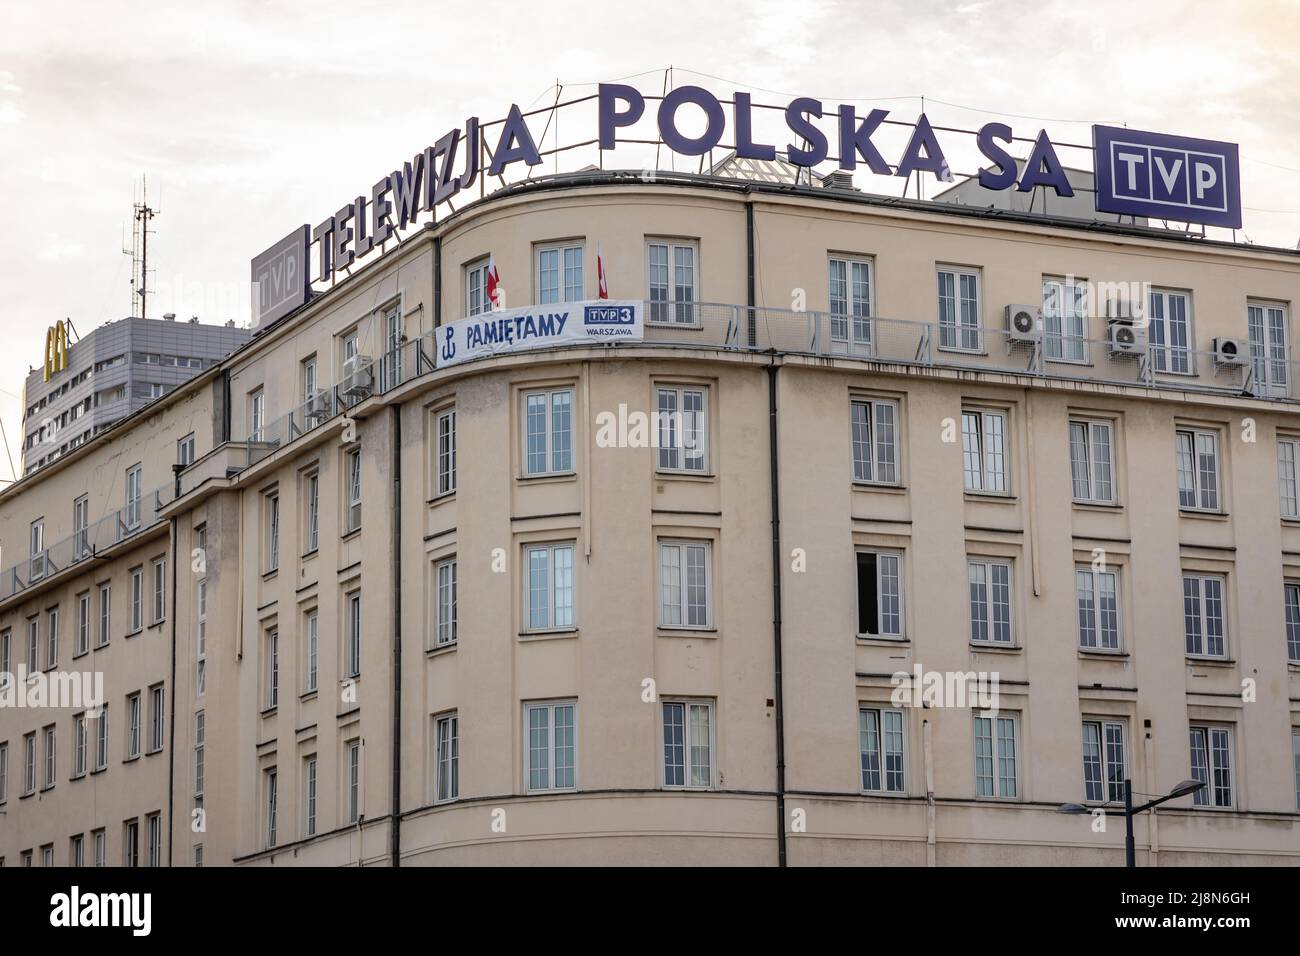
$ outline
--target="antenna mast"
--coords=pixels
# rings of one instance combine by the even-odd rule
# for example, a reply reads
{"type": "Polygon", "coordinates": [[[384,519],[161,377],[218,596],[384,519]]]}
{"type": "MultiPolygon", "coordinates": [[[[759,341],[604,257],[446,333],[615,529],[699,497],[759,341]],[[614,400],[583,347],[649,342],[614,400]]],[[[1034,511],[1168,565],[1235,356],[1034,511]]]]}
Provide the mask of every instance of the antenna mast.
{"type": "Polygon", "coordinates": [[[142,176],[139,197],[133,204],[131,248],[123,248],[122,253],[132,257],[131,297],[128,315],[134,316],[138,313],[139,317],[147,318],[148,302],[147,296],[154,292],[149,287],[149,277],[152,272],[148,264],[149,236],[157,231],[150,227],[151,220],[161,214],[161,209],[149,205],[147,193],[147,178],[142,176]]]}

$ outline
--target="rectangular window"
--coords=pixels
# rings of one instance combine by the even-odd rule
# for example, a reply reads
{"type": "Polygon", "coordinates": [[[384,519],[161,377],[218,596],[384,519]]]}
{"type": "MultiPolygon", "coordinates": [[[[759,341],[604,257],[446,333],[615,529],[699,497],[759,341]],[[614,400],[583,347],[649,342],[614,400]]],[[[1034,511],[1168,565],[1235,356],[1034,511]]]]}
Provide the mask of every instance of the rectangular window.
{"type": "Polygon", "coordinates": [[[39,672],[40,666],[39,615],[31,617],[28,621],[29,638],[28,643],[28,674],[39,672]]]}
{"type": "Polygon", "coordinates": [[[492,304],[488,299],[488,272],[490,256],[466,267],[466,316],[473,316],[493,310],[492,304]]]}
{"type": "Polygon", "coordinates": [[[459,747],[457,714],[453,713],[438,718],[436,722],[436,771],[435,792],[437,801],[448,801],[458,798],[458,753],[459,747]]]}
{"type": "Polygon", "coordinates": [[[301,364],[302,398],[304,404],[308,404],[317,390],[317,360],[314,354],[308,358],[303,360],[301,364]]]}
{"type": "Polygon", "coordinates": [[[660,599],[659,609],[659,623],[665,627],[709,627],[713,624],[712,545],[707,541],[660,541],[659,546],[660,599]]]}
{"type": "Polygon", "coordinates": [[[1219,468],[1217,460],[1217,432],[1192,429],[1177,429],[1176,434],[1177,467],[1180,508],[1215,511],[1219,509],[1219,468]]]}
{"type": "MultiPolygon", "coordinates": [[[[1293,728],[1292,736],[1293,752],[1293,763],[1295,775],[1297,806],[1300,810],[1300,728],[1293,728]]],[[[0,800],[3,800],[3,791],[0,789],[0,800]]]]}
{"type": "Polygon", "coordinates": [[[33,732],[24,736],[24,763],[23,794],[28,795],[34,793],[36,788],[36,736],[33,732]]]}
{"type": "Polygon", "coordinates": [[[851,401],[851,418],[853,477],[854,481],[884,484],[896,484],[899,480],[897,447],[897,404],[887,401],[862,399],[851,401]]]}
{"type": "Polygon", "coordinates": [[[1008,491],[1008,461],[1006,433],[1006,414],[999,411],[962,409],[962,422],[964,487],[969,492],[1004,493],[1008,491]]]}
{"type": "Polygon", "coordinates": [[[8,773],[8,743],[4,742],[0,744],[0,804],[6,803],[7,799],[8,773]]]}
{"type": "Polygon", "coordinates": [[[148,867],[161,867],[162,845],[162,835],[161,816],[157,814],[152,814],[147,817],[148,831],[148,867]]]}
{"type": "Polygon", "coordinates": [[[349,742],[345,745],[346,753],[346,796],[345,805],[348,823],[358,822],[360,810],[360,742],[355,740],[349,742]]]}
{"type": "Polygon", "coordinates": [[[346,469],[346,509],[345,534],[349,534],[359,529],[361,525],[361,456],[360,449],[356,448],[347,452],[345,457],[346,469]]]}
{"type": "Polygon", "coordinates": [[[1226,580],[1221,575],[1183,574],[1185,641],[1187,655],[1223,658],[1227,657],[1226,640],[1226,607],[1225,602],[1226,580]]]}
{"type": "Polygon", "coordinates": [[[525,425],[524,474],[528,476],[569,472],[573,470],[573,390],[569,388],[544,391],[526,392],[523,396],[525,425]]]}
{"type": "Polygon", "coordinates": [[[78,868],[84,867],[85,863],[84,846],[84,839],[83,835],[79,834],[71,837],[70,852],[69,856],[71,865],[78,868]]]}
{"type": "Polygon", "coordinates": [[[526,546],[525,551],[525,564],[527,576],[525,600],[526,628],[530,630],[542,630],[556,628],[570,628],[575,626],[575,593],[574,544],[562,544],[526,546]]]}
{"type": "Polygon", "coordinates": [[[864,792],[905,793],[905,719],[902,710],[871,708],[862,708],[859,713],[860,759],[861,787],[864,792]]]}
{"type": "Polygon", "coordinates": [[[313,693],[317,691],[318,681],[319,634],[318,629],[318,611],[314,609],[308,613],[306,618],[305,677],[305,693],[313,693]]]}
{"type": "Polygon", "coordinates": [[[278,570],[278,557],[280,500],[278,494],[267,495],[265,506],[266,510],[267,533],[266,550],[266,572],[278,570]]]}
{"type": "Polygon", "coordinates": [[[871,260],[831,257],[829,261],[829,277],[830,335],[833,343],[850,343],[854,346],[870,351],[872,346],[872,265],[871,260]]]}
{"type": "Polygon", "coordinates": [[[380,361],[380,391],[388,391],[401,383],[401,350],[402,332],[400,303],[396,303],[385,311],[382,321],[384,340],[384,351],[380,361]]]}
{"type": "Polygon", "coordinates": [[[706,389],[685,387],[658,387],[657,393],[658,467],[659,471],[683,471],[688,473],[705,474],[708,469],[708,422],[706,389]]]}
{"type": "Polygon", "coordinates": [[[249,432],[250,440],[254,442],[260,442],[264,440],[265,416],[265,396],[263,388],[258,388],[249,395],[250,425],[249,432]]]}
{"type": "Polygon", "coordinates": [[[41,848],[42,862],[43,867],[49,868],[54,866],[54,853],[53,844],[46,845],[41,848]]]}
{"type": "Polygon", "coordinates": [[[340,375],[340,380],[347,374],[348,362],[359,354],[359,338],[357,330],[353,328],[340,335],[342,364],[340,375]]]}
{"type": "Polygon", "coordinates": [[[278,776],[276,768],[272,768],[264,772],[265,814],[265,825],[266,847],[272,847],[276,846],[277,829],[278,776]]]}
{"type": "Polygon", "coordinates": [[[56,728],[53,724],[43,728],[44,748],[44,768],[43,789],[47,790],[54,787],[56,782],[56,728]]]}
{"type": "Polygon", "coordinates": [[[73,716],[73,747],[74,759],[73,778],[82,777],[87,771],[87,737],[86,718],[84,713],[73,716]]]}
{"type": "Polygon", "coordinates": [[[902,554],[888,552],[860,551],[856,554],[857,591],[857,635],[862,636],[893,638],[901,638],[904,633],[903,627],[902,554]]]}
{"type": "Polygon", "coordinates": [[[1228,727],[1211,725],[1191,725],[1190,730],[1191,771],[1193,780],[1205,783],[1205,787],[1195,793],[1193,799],[1194,806],[1206,807],[1229,808],[1233,806],[1233,784],[1231,732],[1228,727]]]}
{"type": "Polygon", "coordinates": [[[581,244],[538,246],[536,254],[536,278],[537,300],[538,304],[549,304],[580,301],[585,298],[583,260],[584,250],[581,244]]]}
{"type": "Polygon", "coordinates": [[[1258,395],[1286,396],[1288,392],[1289,351],[1286,306],[1278,303],[1249,303],[1248,308],[1248,338],[1251,361],[1251,377],[1252,391],[1258,395]]]}
{"type": "Polygon", "coordinates": [[[1072,419],[1069,423],[1069,438],[1073,497],[1075,501],[1106,504],[1114,504],[1115,498],[1114,465],[1112,436],[1114,431],[1110,422],[1072,419]]]}
{"type": "Polygon", "coordinates": [[[457,562],[452,558],[437,563],[435,570],[436,582],[436,611],[435,632],[436,647],[453,645],[457,639],[457,562]]]}
{"type": "Polygon", "coordinates": [[[138,464],[126,470],[126,479],[125,524],[127,530],[136,530],[141,524],[142,466],[138,464]]]}
{"type": "Polygon", "coordinates": [[[1044,277],[1043,285],[1044,351],[1049,360],[1073,362],[1086,362],[1087,280],[1074,278],[1044,277]]]}
{"type": "Polygon", "coordinates": [[[29,576],[34,581],[44,576],[45,571],[46,552],[44,544],[44,528],[43,519],[31,522],[30,529],[30,554],[29,576]]]}
{"type": "Polygon", "coordinates": [[[12,631],[7,629],[0,633],[0,688],[6,688],[12,679],[13,670],[12,665],[12,631]]]}
{"type": "Polygon", "coordinates": [[[108,758],[108,730],[107,705],[101,705],[98,715],[95,719],[96,731],[95,770],[100,771],[106,769],[108,758]]]}
{"type": "Polygon", "coordinates": [[[194,795],[196,807],[201,804],[203,798],[205,786],[205,712],[201,710],[195,713],[194,760],[194,795]]]}
{"type": "Polygon", "coordinates": [[[319,542],[319,489],[320,483],[319,474],[313,473],[306,477],[305,485],[306,511],[306,538],[304,554],[312,554],[318,550],[319,542]]]}
{"type": "Polygon", "coordinates": [[[1013,798],[1018,795],[1016,720],[1011,716],[985,717],[975,716],[975,757],[977,796],[1013,798]]]}
{"type": "Polygon", "coordinates": [[[163,749],[164,741],[165,715],[164,704],[165,693],[163,685],[157,685],[150,689],[150,726],[149,753],[158,753],[163,749]]]}
{"type": "Polygon", "coordinates": [[[161,623],[165,616],[165,558],[158,558],[152,562],[153,605],[152,609],[153,615],[152,622],[156,624],[161,623]]]}
{"type": "Polygon", "coordinates": [[[1154,371],[1190,374],[1192,370],[1188,296],[1184,293],[1153,289],[1148,296],[1148,328],[1149,354],[1154,371]]]}
{"type": "Polygon", "coordinates": [[[97,830],[92,834],[94,850],[93,865],[98,868],[103,868],[106,864],[106,833],[102,830],[97,830]]]}
{"type": "Polygon", "coordinates": [[[1118,571],[1110,570],[1098,570],[1088,566],[1078,566],[1076,570],[1077,607],[1079,631],[1079,647],[1090,650],[1118,650],[1120,646],[1120,636],[1118,599],[1119,581],[1118,571]]]}
{"type": "Polygon", "coordinates": [[[453,492],[456,488],[456,408],[451,408],[438,413],[436,421],[437,439],[437,494],[441,495],[453,492]]]}
{"type": "Polygon", "coordinates": [[[318,792],[317,759],[315,754],[305,757],[303,774],[304,812],[304,835],[309,837],[315,835],[317,827],[317,806],[318,792]]]}
{"type": "Polygon", "coordinates": [[[195,461],[195,435],[192,433],[182,438],[177,441],[177,463],[183,468],[190,466],[195,461]]]}
{"type": "Polygon", "coordinates": [[[974,271],[951,267],[940,267],[937,272],[940,348],[967,351],[982,351],[982,342],[979,300],[979,274],[974,271]]]}
{"type": "Polygon", "coordinates": [[[124,839],[123,846],[124,866],[132,868],[139,866],[139,824],[137,819],[124,822],[124,839]]]}
{"type": "Polygon", "coordinates": [[[265,705],[268,710],[278,707],[279,673],[279,656],[278,629],[272,628],[265,633],[265,662],[266,686],[265,705]]]}
{"type": "Polygon", "coordinates": [[[1126,778],[1125,743],[1124,722],[1116,720],[1095,719],[1082,721],[1083,766],[1086,800],[1101,802],[1122,802],[1124,798],[1124,782],[1126,778]]]}
{"type": "Polygon", "coordinates": [[[1300,483],[1300,440],[1289,438],[1278,440],[1278,466],[1280,505],[1281,515],[1286,518],[1300,518],[1300,510],[1298,506],[1300,483]]]}
{"type": "Polygon", "coordinates": [[[89,515],[88,496],[83,495],[74,500],[74,513],[73,518],[74,540],[73,548],[74,554],[74,560],[79,560],[89,554],[89,537],[88,533],[89,515]]]}
{"type": "Polygon", "coordinates": [[[78,606],[76,647],[76,654],[80,655],[88,652],[90,645],[90,591],[81,593],[77,596],[78,606]]]}
{"type": "Polygon", "coordinates": [[[682,788],[705,789],[713,786],[713,725],[714,702],[697,700],[662,701],[663,745],[663,784],[665,788],[682,788]]]}
{"type": "Polygon", "coordinates": [[[361,596],[360,591],[354,591],[345,596],[345,604],[347,611],[347,642],[345,650],[345,676],[355,678],[360,676],[361,640],[361,596]]]}
{"type": "Polygon", "coordinates": [[[527,744],[527,791],[575,789],[576,785],[576,703],[569,701],[560,703],[528,704],[525,708],[525,717],[527,744]]]}
{"type": "Polygon", "coordinates": [[[1008,560],[979,558],[968,560],[968,572],[970,607],[970,631],[972,643],[991,643],[1012,646],[1013,639],[1012,566],[1008,560]]]}
{"type": "Polygon", "coordinates": [[[130,618],[131,632],[136,633],[143,629],[143,567],[138,567],[130,571],[130,618]]]}
{"type": "Polygon", "coordinates": [[[695,327],[699,326],[700,320],[697,311],[697,252],[694,242],[655,240],[647,243],[647,268],[649,308],[648,321],[652,324],[660,324],[695,327]]]}
{"type": "Polygon", "coordinates": [[[57,666],[58,660],[59,634],[59,608],[52,608],[47,610],[47,639],[45,669],[52,670],[57,666]]]}
{"type": "Polygon", "coordinates": [[[111,584],[106,582],[99,585],[99,621],[98,646],[102,647],[109,644],[111,624],[111,584]]]}
{"type": "Polygon", "coordinates": [[[205,693],[206,673],[206,619],[207,597],[207,579],[199,579],[196,585],[196,620],[195,643],[196,679],[195,690],[196,696],[202,697],[205,693]]]}
{"type": "Polygon", "coordinates": [[[127,697],[128,720],[126,756],[128,760],[140,756],[141,750],[141,709],[142,703],[140,693],[135,693],[127,697]]]}
{"type": "Polygon", "coordinates": [[[1284,601],[1286,636],[1288,655],[1288,661],[1292,663],[1300,663],[1300,582],[1287,582],[1284,586],[1284,601]]]}

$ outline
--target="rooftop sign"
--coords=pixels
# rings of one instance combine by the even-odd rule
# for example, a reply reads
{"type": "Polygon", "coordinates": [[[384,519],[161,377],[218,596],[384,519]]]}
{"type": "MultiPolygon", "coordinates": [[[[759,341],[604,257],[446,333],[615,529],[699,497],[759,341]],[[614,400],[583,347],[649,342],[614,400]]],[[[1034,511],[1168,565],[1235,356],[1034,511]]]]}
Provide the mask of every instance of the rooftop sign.
{"type": "Polygon", "coordinates": [[[1093,131],[1097,210],[1235,228],[1242,226],[1237,144],[1095,125],[1093,131]]]}

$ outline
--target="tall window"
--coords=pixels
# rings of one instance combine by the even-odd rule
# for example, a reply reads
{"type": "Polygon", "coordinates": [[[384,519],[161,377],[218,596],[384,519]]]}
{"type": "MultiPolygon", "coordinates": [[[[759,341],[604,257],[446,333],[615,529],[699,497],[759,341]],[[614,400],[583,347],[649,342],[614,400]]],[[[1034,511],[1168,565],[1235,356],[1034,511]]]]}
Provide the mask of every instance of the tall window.
{"type": "Polygon", "coordinates": [[[318,473],[312,473],[306,477],[305,486],[306,496],[306,543],[305,554],[310,554],[318,551],[319,541],[319,491],[320,481],[318,473]]]}
{"type": "Polygon", "coordinates": [[[101,705],[97,717],[95,718],[96,732],[95,771],[103,770],[107,768],[108,752],[108,728],[107,705],[101,705]]]}
{"type": "Polygon", "coordinates": [[[529,630],[573,627],[575,619],[574,608],[575,601],[574,558],[575,548],[572,543],[531,545],[525,548],[525,566],[527,570],[526,609],[526,625],[529,630]]]}
{"type": "Polygon", "coordinates": [[[83,776],[87,771],[87,730],[85,713],[74,715],[73,722],[73,752],[74,760],[73,777],[83,776]]]}
{"type": "Polygon", "coordinates": [[[523,397],[525,422],[525,445],[524,450],[525,476],[573,471],[573,390],[569,388],[525,393],[523,397]]]}
{"type": "Polygon", "coordinates": [[[266,560],[266,570],[270,572],[278,569],[280,501],[278,494],[267,495],[265,504],[267,525],[266,560]]]}
{"type": "Polygon", "coordinates": [[[9,628],[0,633],[0,688],[7,687],[12,678],[13,671],[12,664],[12,632],[9,628]]]}
{"type": "Polygon", "coordinates": [[[278,777],[276,768],[272,767],[264,772],[265,814],[265,824],[266,846],[272,847],[276,846],[277,828],[278,777]]]}
{"type": "Polygon", "coordinates": [[[1060,361],[1082,362],[1086,360],[1086,341],[1087,287],[1086,281],[1073,278],[1045,277],[1043,283],[1044,350],[1047,358],[1060,361]]]}
{"type": "Polygon", "coordinates": [[[862,790],[868,792],[905,793],[905,722],[903,712],[895,709],[863,708],[859,712],[860,769],[862,790]]]}
{"type": "Polygon", "coordinates": [[[194,799],[196,808],[201,807],[205,790],[205,712],[201,710],[196,712],[195,717],[194,750],[194,799]]]}
{"type": "Polygon", "coordinates": [[[305,663],[305,693],[316,692],[318,685],[318,661],[319,645],[318,622],[318,611],[314,609],[307,614],[305,625],[306,632],[305,663]]]}
{"type": "Polygon", "coordinates": [[[195,459],[195,435],[192,433],[182,438],[177,441],[177,463],[183,468],[187,467],[193,463],[195,459]]]}
{"type": "Polygon", "coordinates": [[[1076,567],[1076,590],[1080,648],[1092,650],[1118,650],[1120,645],[1118,582],[1118,572],[1111,570],[1098,570],[1088,566],[1076,567]]]}
{"type": "Polygon", "coordinates": [[[59,608],[52,608],[47,611],[47,642],[45,668],[50,671],[57,666],[58,660],[59,632],[59,608]]]}
{"type": "Polygon", "coordinates": [[[347,822],[354,823],[358,821],[360,810],[360,740],[346,742],[345,749],[346,792],[345,805],[347,822]]]}
{"type": "Polygon", "coordinates": [[[438,718],[436,722],[436,771],[435,792],[437,801],[455,800],[458,796],[458,752],[459,748],[458,731],[458,715],[453,713],[438,718]]]}
{"type": "Polygon", "coordinates": [[[142,490],[141,486],[142,472],[142,466],[138,464],[128,469],[126,473],[126,485],[125,522],[128,530],[134,530],[139,527],[141,520],[141,500],[142,490]]]}
{"type": "Polygon", "coordinates": [[[436,421],[437,439],[437,492],[439,495],[451,493],[456,489],[456,408],[450,408],[438,413],[436,421]]]}
{"type": "Polygon", "coordinates": [[[975,271],[951,267],[940,267],[937,272],[940,348],[970,351],[979,351],[982,347],[979,299],[979,274],[975,271]]]}
{"type": "Polygon", "coordinates": [[[266,632],[265,639],[266,654],[265,658],[266,668],[266,709],[272,709],[278,707],[279,675],[279,656],[278,629],[272,628],[266,632]]]}
{"type": "Polygon", "coordinates": [[[455,643],[457,639],[457,563],[455,557],[437,563],[435,568],[436,586],[436,604],[435,639],[437,647],[448,646],[455,643]]]}
{"type": "Polygon", "coordinates": [[[830,333],[832,342],[844,342],[870,349],[872,344],[872,325],[870,319],[872,307],[872,265],[869,260],[838,257],[830,257],[829,262],[830,333]]]}
{"type": "Polygon", "coordinates": [[[1083,765],[1085,789],[1085,799],[1089,801],[1123,801],[1125,796],[1123,782],[1126,777],[1124,722],[1118,720],[1090,719],[1082,722],[1083,765]]]}
{"type": "Polygon", "coordinates": [[[1184,611],[1186,652],[1188,656],[1226,657],[1226,629],[1225,580],[1222,576],[1201,574],[1183,574],[1184,611]]]}
{"type": "Polygon", "coordinates": [[[1300,458],[1300,440],[1292,438],[1278,439],[1278,463],[1280,506],[1281,516],[1288,518],[1300,517],[1300,458]]]}
{"type": "Polygon", "coordinates": [[[90,642],[90,592],[86,591],[78,595],[77,599],[78,603],[76,654],[84,654],[89,650],[90,642]]]}
{"type": "Polygon", "coordinates": [[[968,560],[968,569],[971,642],[1012,645],[1013,637],[1012,568],[1008,560],[979,558],[968,560]]]}
{"type": "Polygon", "coordinates": [[[304,801],[304,835],[309,837],[315,835],[317,827],[317,805],[318,793],[317,760],[316,755],[312,754],[304,759],[303,785],[304,801]]]}
{"type": "Polygon", "coordinates": [[[200,697],[205,693],[206,677],[206,619],[207,597],[207,579],[203,578],[196,583],[196,620],[195,643],[196,679],[195,693],[200,697]]]}
{"type": "Polygon", "coordinates": [[[381,391],[386,391],[397,386],[401,381],[401,315],[400,302],[389,307],[383,315],[382,324],[384,339],[384,353],[381,359],[380,368],[381,391]]]}
{"type": "Polygon", "coordinates": [[[88,496],[82,495],[74,501],[73,527],[74,531],[74,561],[86,556],[89,552],[89,535],[88,531],[89,519],[88,496]]]}
{"type": "Polygon", "coordinates": [[[1191,779],[1205,783],[1205,787],[1195,793],[1193,800],[1195,806],[1229,808],[1233,807],[1233,781],[1231,732],[1228,727],[1211,725],[1194,725],[1190,726],[1191,779]]]}
{"type": "Polygon", "coordinates": [[[152,565],[153,605],[152,609],[153,615],[151,621],[155,624],[161,623],[165,616],[165,558],[158,558],[153,561],[152,565]]]}
{"type": "Polygon", "coordinates": [[[147,817],[148,833],[148,867],[161,867],[162,843],[162,830],[160,814],[152,814],[147,817]]]}
{"type": "Polygon", "coordinates": [[[40,670],[40,652],[39,629],[40,623],[39,614],[28,619],[28,673],[34,673],[40,670]]]}
{"type": "Polygon", "coordinates": [[[1188,296],[1184,293],[1161,290],[1151,290],[1148,300],[1148,336],[1150,355],[1154,370],[1160,372],[1190,373],[1192,369],[1190,345],[1191,341],[1188,308],[1188,296]]]}
{"type": "Polygon", "coordinates": [[[527,733],[527,791],[575,789],[576,785],[576,727],[575,723],[576,703],[570,701],[561,703],[528,704],[525,708],[525,721],[527,733]]]}
{"type": "Polygon", "coordinates": [[[1180,508],[1199,510],[1219,510],[1219,468],[1217,460],[1217,432],[1194,429],[1177,429],[1176,434],[1177,467],[1180,508]]]}
{"type": "Polygon", "coordinates": [[[304,404],[309,402],[317,390],[317,358],[314,354],[301,362],[302,398],[304,404]]]}
{"type": "Polygon", "coordinates": [[[150,724],[149,753],[155,753],[161,751],[164,745],[165,719],[166,716],[164,706],[165,691],[163,685],[157,685],[150,689],[150,724]]]}
{"type": "Polygon", "coordinates": [[[84,841],[84,835],[78,834],[71,837],[70,850],[70,861],[72,866],[79,868],[85,866],[84,841]]]}
{"type": "MultiPolygon", "coordinates": [[[[1292,734],[1293,754],[1293,764],[1295,773],[1296,789],[1297,808],[1300,809],[1300,728],[1293,728],[1292,734]]],[[[0,800],[3,800],[3,790],[0,790],[0,800]]]]}
{"type": "Polygon", "coordinates": [[[1286,308],[1283,304],[1267,303],[1249,303],[1248,308],[1248,333],[1253,387],[1256,394],[1286,396],[1288,391],[1289,377],[1289,350],[1286,308]]]}
{"type": "Polygon", "coordinates": [[[706,628],[711,625],[711,543],[704,541],[662,541],[659,546],[660,558],[661,592],[660,624],[669,627],[693,627],[706,628]]]}
{"type": "Polygon", "coordinates": [[[707,394],[704,388],[676,387],[658,387],[657,391],[658,467],[659,471],[683,471],[691,473],[705,473],[708,467],[707,430],[707,394]]]}
{"type": "Polygon", "coordinates": [[[1012,716],[985,717],[976,715],[975,720],[975,745],[976,791],[978,797],[1018,797],[1016,719],[1012,716]]]}
{"type": "Polygon", "coordinates": [[[347,613],[347,633],[345,653],[345,676],[355,678],[360,676],[361,654],[361,596],[360,591],[353,591],[346,596],[345,601],[347,613]]]}
{"type": "Polygon", "coordinates": [[[857,589],[857,634],[861,636],[901,638],[903,633],[902,555],[890,552],[859,551],[856,555],[857,589]]]}
{"type": "Polygon", "coordinates": [[[1300,663],[1300,582],[1287,582],[1284,587],[1284,598],[1286,637],[1288,653],[1288,660],[1293,663],[1300,663]]]}
{"type": "Polygon", "coordinates": [[[1006,439],[1006,416],[1005,412],[974,409],[963,409],[962,414],[962,429],[964,486],[967,491],[995,493],[1005,493],[1008,489],[1008,469],[1006,439]]]}
{"type": "Polygon", "coordinates": [[[106,833],[101,829],[93,833],[94,850],[93,865],[100,868],[106,866],[106,833]]]}
{"type": "Polygon", "coordinates": [[[536,285],[539,304],[551,304],[563,302],[576,302],[584,299],[583,248],[581,244],[539,246],[536,255],[536,285]]]}
{"type": "Polygon", "coordinates": [[[264,440],[265,416],[265,394],[263,388],[258,388],[249,395],[250,420],[249,438],[256,443],[264,440]]]}
{"type": "Polygon", "coordinates": [[[1114,504],[1115,496],[1113,441],[1113,428],[1110,422],[1092,420],[1072,419],[1069,423],[1069,437],[1073,499],[1077,501],[1107,504],[1114,504]]]}
{"type": "Polygon", "coordinates": [[[667,700],[662,702],[663,744],[663,784],[665,788],[709,788],[713,786],[713,748],[713,702],[705,700],[667,700]]]}
{"type": "Polygon", "coordinates": [[[126,756],[128,760],[139,757],[141,752],[141,715],[142,703],[140,694],[138,692],[127,697],[128,719],[126,756]]]}
{"type": "Polygon", "coordinates": [[[54,787],[56,782],[56,728],[53,724],[43,729],[44,745],[44,770],[43,789],[49,789],[54,787]]]}
{"type": "Polygon", "coordinates": [[[105,582],[99,585],[99,621],[98,646],[105,646],[109,643],[111,624],[111,583],[105,582]]]}
{"type": "Polygon", "coordinates": [[[23,794],[28,795],[34,793],[36,788],[36,736],[33,732],[24,736],[24,761],[23,794]]]}
{"type": "Polygon", "coordinates": [[[361,453],[358,447],[347,452],[345,457],[346,469],[346,511],[345,534],[354,532],[361,527],[361,453]]]}
{"type": "Polygon", "coordinates": [[[341,352],[344,374],[348,366],[348,362],[359,354],[359,337],[356,327],[341,334],[341,352]]]}
{"type": "Polygon", "coordinates": [[[697,293],[696,245],[692,242],[656,240],[647,243],[647,267],[649,310],[648,322],[673,325],[696,326],[700,322],[696,311],[697,293]]]}
{"type": "Polygon", "coordinates": [[[853,477],[855,481],[885,484],[898,483],[897,424],[897,405],[891,401],[856,399],[851,402],[851,418],[853,477]]]}
{"type": "Polygon", "coordinates": [[[484,258],[471,265],[466,267],[466,312],[468,317],[487,312],[492,310],[492,305],[487,296],[487,276],[490,259],[484,258]]]}
{"type": "Polygon", "coordinates": [[[7,801],[8,771],[8,742],[0,743],[0,805],[7,801]]]}
{"type": "Polygon", "coordinates": [[[130,624],[132,634],[143,629],[143,579],[144,573],[142,567],[137,567],[130,572],[130,624]]]}
{"type": "Polygon", "coordinates": [[[32,522],[30,526],[30,557],[29,574],[32,580],[36,580],[44,575],[46,555],[44,541],[44,527],[43,518],[32,522]]]}

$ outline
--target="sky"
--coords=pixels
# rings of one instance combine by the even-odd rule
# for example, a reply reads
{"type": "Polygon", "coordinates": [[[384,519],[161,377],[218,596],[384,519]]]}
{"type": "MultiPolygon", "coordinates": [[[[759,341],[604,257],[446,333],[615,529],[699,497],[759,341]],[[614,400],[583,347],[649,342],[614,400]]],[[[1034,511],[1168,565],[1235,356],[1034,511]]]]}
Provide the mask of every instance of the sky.
{"type": "MultiPolygon", "coordinates": [[[[559,80],[566,96],[594,93],[594,82],[625,78],[647,92],[660,92],[669,66],[674,87],[692,82],[724,95],[748,90],[757,102],[783,104],[797,94],[891,110],[891,117],[915,121],[923,106],[932,123],[971,129],[998,118],[1026,137],[1046,128],[1054,141],[1087,143],[1094,122],[1240,143],[1244,228],[1237,239],[1294,249],[1300,241],[1300,4],[1292,0],[1239,0],[1233,3],[1113,0],[833,2],[829,0],[658,0],[654,3],[502,2],[207,0],[203,2],[0,0],[0,204],[7,227],[0,231],[0,416],[19,469],[23,379],[41,361],[46,328],[68,316],[81,334],[131,313],[129,221],[143,176],[159,214],[151,238],[152,318],[168,311],[207,322],[248,321],[249,260],[299,223],[316,223],[469,116],[500,119],[513,102],[525,109],[548,103],[559,80]]],[[[979,155],[958,145],[953,169],[974,172],[979,155]]],[[[9,458],[0,451],[0,482],[11,476],[9,458]]],[[[639,167],[619,152],[605,165],[639,167]]]]}

